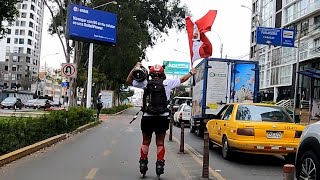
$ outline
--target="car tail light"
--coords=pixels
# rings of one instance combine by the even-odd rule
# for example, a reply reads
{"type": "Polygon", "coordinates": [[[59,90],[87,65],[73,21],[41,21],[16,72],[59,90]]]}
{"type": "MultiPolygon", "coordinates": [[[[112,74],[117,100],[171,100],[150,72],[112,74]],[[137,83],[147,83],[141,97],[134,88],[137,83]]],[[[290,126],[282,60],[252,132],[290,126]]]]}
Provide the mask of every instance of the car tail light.
{"type": "Polygon", "coordinates": [[[179,119],[182,120],[182,112],[180,112],[179,115],[179,119]]]}
{"type": "Polygon", "coordinates": [[[240,135],[250,136],[254,136],[254,129],[250,128],[238,128],[237,130],[237,134],[240,135]]]}
{"type": "Polygon", "coordinates": [[[295,131],[295,138],[300,138],[302,134],[302,131],[295,131]]]}

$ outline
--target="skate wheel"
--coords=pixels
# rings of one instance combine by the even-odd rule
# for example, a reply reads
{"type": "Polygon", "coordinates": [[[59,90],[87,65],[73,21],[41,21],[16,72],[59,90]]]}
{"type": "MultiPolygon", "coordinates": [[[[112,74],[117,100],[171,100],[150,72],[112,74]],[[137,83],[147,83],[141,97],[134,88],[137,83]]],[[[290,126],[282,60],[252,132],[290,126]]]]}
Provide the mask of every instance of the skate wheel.
{"type": "Polygon", "coordinates": [[[146,173],[141,173],[141,178],[145,178],[146,173]]]}
{"type": "Polygon", "coordinates": [[[160,175],[156,175],[158,176],[154,179],[156,180],[160,180],[160,175]]]}

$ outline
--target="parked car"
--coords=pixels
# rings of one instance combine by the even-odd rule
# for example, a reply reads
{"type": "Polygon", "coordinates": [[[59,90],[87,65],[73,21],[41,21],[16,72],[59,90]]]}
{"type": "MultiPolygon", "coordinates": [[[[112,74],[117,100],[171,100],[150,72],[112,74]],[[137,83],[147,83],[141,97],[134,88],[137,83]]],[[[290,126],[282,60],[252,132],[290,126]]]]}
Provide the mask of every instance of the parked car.
{"type": "Polygon", "coordinates": [[[1,103],[1,107],[2,109],[7,108],[9,109],[12,108],[14,109],[16,106],[16,109],[22,109],[22,108],[24,105],[21,100],[20,98],[12,97],[8,97],[4,99],[1,103]]]}
{"type": "Polygon", "coordinates": [[[222,147],[222,157],[229,160],[234,152],[241,152],[257,154],[282,155],[286,158],[287,162],[293,162],[300,138],[300,137],[305,126],[299,124],[295,124],[292,119],[284,108],[279,106],[256,103],[234,103],[225,105],[213,120],[209,120],[206,126],[208,130],[210,141],[222,147]]]}
{"type": "Polygon", "coordinates": [[[172,120],[175,113],[178,109],[181,104],[186,103],[188,102],[186,101],[189,101],[191,105],[192,99],[191,97],[174,97],[170,102],[169,107],[171,119],[172,117],[172,120]]]}
{"type": "Polygon", "coordinates": [[[189,121],[191,117],[191,108],[188,104],[184,103],[180,105],[177,111],[178,112],[175,112],[173,119],[175,121],[173,121],[175,125],[180,126],[181,122],[183,121],[185,125],[188,125],[189,123],[189,121]]]}
{"type": "Polygon", "coordinates": [[[315,179],[315,180],[320,178],[320,123],[319,121],[315,123],[307,126],[304,130],[301,136],[300,141],[297,152],[296,157],[295,165],[296,169],[296,176],[298,180],[309,179],[315,179]]]}
{"type": "Polygon", "coordinates": [[[44,108],[42,109],[50,108],[52,105],[48,99],[37,99],[35,103],[35,104],[34,108],[39,109],[44,108]]]}
{"type": "Polygon", "coordinates": [[[28,108],[34,108],[36,100],[37,99],[32,99],[28,100],[25,104],[25,107],[28,108]]]}

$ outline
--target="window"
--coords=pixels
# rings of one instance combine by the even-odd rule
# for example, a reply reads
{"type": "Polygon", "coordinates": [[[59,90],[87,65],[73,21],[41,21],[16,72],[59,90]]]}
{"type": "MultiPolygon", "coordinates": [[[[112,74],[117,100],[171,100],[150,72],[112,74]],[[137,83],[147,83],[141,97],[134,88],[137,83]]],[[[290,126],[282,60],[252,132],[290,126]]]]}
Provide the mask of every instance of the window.
{"type": "Polygon", "coordinates": [[[10,43],[10,40],[12,39],[8,38],[7,39],[7,43],[10,43]]]}
{"type": "Polygon", "coordinates": [[[275,28],[281,28],[282,16],[282,12],[280,12],[276,14],[275,24],[275,28]]]}
{"type": "Polygon", "coordinates": [[[11,29],[8,29],[7,33],[10,34],[11,34],[11,29]]]}
{"type": "Polygon", "coordinates": [[[233,109],[233,105],[230,105],[226,110],[223,116],[222,120],[230,120],[230,118],[232,114],[233,109]]]}
{"type": "Polygon", "coordinates": [[[8,74],[4,74],[4,80],[8,80],[8,76],[9,78],[8,74]]]}
{"type": "Polygon", "coordinates": [[[26,57],[26,62],[29,63],[30,63],[30,57],[26,57]]]}
{"type": "Polygon", "coordinates": [[[18,53],[18,47],[14,47],[13,50],[14,53],[18,53]]]}
{"type": "Polygon", "coordinates": [[[16,65],[13,65],[12,67],[12,71],[17,71],[17,69],[16,65]]]}
{"type": "Polygon", "coordinates": [[[20,33],[19,34],[23,36],[25,35],[25,30],[20,30],[20,33]]]}
{"type": "Polygon", "coordinates": [[[28,39],[28,45],[32,45],[32,40],[28,39]]]}
{"type": "Polygon", "coordinates": [[[21,21],[21,27],[25,27],[26,25],[26,21],[21,21]]]}
{"type": "Polygon", "coordinates": [[[319,15],[315,17],[314,18],[314,24],[317,25],[318,29],[320,26],[320,15],[319,15]]]}
{"type": "Polygon", "coordinates": [[[21,53],[23,53],[24,48],[23,47],[19,47],[19,48],[18,52],[21,53]]]}
{"type": "Polygon", "coordinates": [[[18,44],[18,38],[14,38],[14,44],[18,44]]]}
{"type": "Polygon", "coordinates": [[[21,4],[19,2],[17,5],[17,9],[21,9],[21,4]]]}
{"type": "Polygon", "coordinates": [[[320,38],[316,38],[315,40],[314,38],[314,47],[317,47],[315,48],[320,47],[320,38]]]}
{"type": "Polygon", "coordinates": [[[27,48],[27,54],[31,54],[31,49],[29,48],[27,48]]]}
{"type": "MultiPolygon", "coordinates": [[[[11,77],[11,78],[14,82],[16,80],[16,74],[12,74],[11,77]]],[[[14,84],[15,84],[16,83],[14,83],[14,84]]]]}
{"type": "MultiPolygon", "coordinates": [[[[18,62],[23,62],[23,57],[22,56],[18,56],[18,62]]],[[[21,70],[19,70],[20,72],[21,70]]],[[[20,69],[22,69],[20,68],[20,69]]]]}
{"type": "Polygon", "coordinates": [[[34,24],[31,22],[29,22],[29,27],[34,28],[34,24]]]}
{"type": "Polygon", "coordinates": [[[27,13],[23,12],[21,14],[21,18],[26,18],[27,17],[27,13]]]}
{"type": "Polygon", "coordinates": [[[5,66],[5,71],[8,71],[8,66],[5,66]]]}
{"type": "Polygon", "coordinates": [[[21,21],[17,20],[15,25],[18,26],[19,26],[20,22],[21,21]]]}
{"type": "Polygon", "coordinates": [[[33,36],[33,34],[31,30],[28,31],[28,36],[34,37],[33,36]]]}
{"type": "Polygon", "coordinates": [[[12,58],[13,62],[17,62],[17,56],[13,56],[12,58]]]}
{"type": "Polygon", "coordinates": [[[309,21],[307,18],[307,20],[301,23],[301,36],[306,36],[308,34],[309,26],[309,21]]]}
{"type": "Polygon", "coordinates": [[[19,38],[19,44],[24,44],[24,39],[23,38],[19,38]]]}
{"type": "Polygon", "coordinates": [[[15,31],[15,35],[19,35],[19,30],[17,28],[15,31]]]}
{"type": "Polygon", "coordinates": [[[257,105],[239,105],[238,108],[236,118],[238,120],[244,121],[267,122],[286,122],[293,123],[292,119],[289,116],[282,107],[263,106],[257,105]]]}
{"type": "Polygon", "coordinates": [[[9,53],[10,51],[10,46],[6,46],[6,52],[9,53]]]}
{"type": "Polygon", "coordinates": [[[31,10],[35,11],[35,9],[34,5],[31,5],[31,10]]]}
{"type": "Polygon", "coordinates": [[[30,18],[33,19],[34,19],[34,16],[31,12],[30,14],[30,18]]]}
{"type": "Polygon", "coordinates": [[[17,74],[17,80],[20,80],[22,78],[22,74],[17,74]]]}
{"type": "Polygon", "coordinates": [[[21,8],[26,10],[27,8],[27,4],[23,4],[22,6],[23,7],[21,8]]]}

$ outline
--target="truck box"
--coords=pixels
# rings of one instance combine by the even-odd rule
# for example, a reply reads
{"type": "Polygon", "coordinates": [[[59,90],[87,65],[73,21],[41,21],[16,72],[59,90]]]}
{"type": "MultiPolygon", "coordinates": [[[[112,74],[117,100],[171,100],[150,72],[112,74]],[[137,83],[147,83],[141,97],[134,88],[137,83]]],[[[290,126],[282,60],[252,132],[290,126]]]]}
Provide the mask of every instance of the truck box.
{"type": "Polygon", "coordinates": [[[200,136],[203,134],[205,126],[206,120],[213,119],[215,116],[225,104],[235,102],[258,102],[259,82],[259,69],[258,62],[254,61],[227,59],[205,58],[196,67],[197,71],[196,75],[192,79],[192,116],[190,122],[190,131],[195,132],[200,136]]]}

